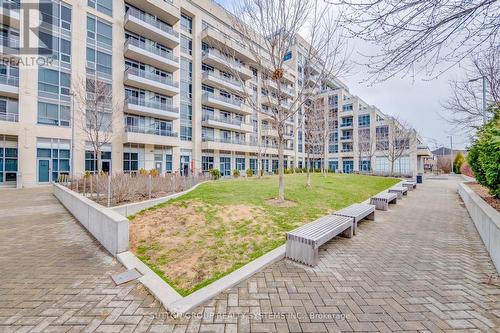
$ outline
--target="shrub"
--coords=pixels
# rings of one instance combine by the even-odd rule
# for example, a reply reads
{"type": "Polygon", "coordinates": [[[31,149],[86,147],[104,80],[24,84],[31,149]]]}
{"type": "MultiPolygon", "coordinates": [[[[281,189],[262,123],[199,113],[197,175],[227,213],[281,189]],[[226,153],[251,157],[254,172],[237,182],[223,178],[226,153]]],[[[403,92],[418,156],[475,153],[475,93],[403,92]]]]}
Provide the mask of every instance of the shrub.
{"type": "Polygon", "coordinates": [[[219,170],[217,169],[212,169],[209,171],[213,179],[216,180],[220,178],[221,176],[221,174],[219,170]]]}
{"type": "Polygon", "coordinates": [[[465,161],[465,159],[462,153],[460,152],[458,152],[455,157],[453,164],[454,170],[455,173],[460,174],[462,165],[465,161]]]}
{"type": "Polygon", "coordinates": [[[295,173],[300,173],[303,171],[299,168],[297,166],[294,170],[295,173]]]}
{"type": "Polygon", "coordinates": [[[474,177],[472,170],[467,162],[467,161],[464,160],[464,162],[461,167],[461,173],[465,175],[470,177],[474,177]]]}
{"type": "Polygon", "coordinates": [[[490,194],[496,198],[500,198],[500,106],[496,106],[494,110],[494,117],[478,131],[477,139],[473,143],[468,153],[467,160],[475,176],[477,182],[486,187],[490,190],[490,194]]]}
{"type": "Polygon", "coordinates": [[[151,169],[149,172],[149,174],[153,177],[155,177],[159,175],[159,173],[157,169],[151,169]]]}
{"type": "Polygon", "coordinates": [[[232,173],[233,175],[233,177],[239,177],[240,175],[240,171],[236,169],[234,169],[232,173]]]}
{"type": "Polygon", "coordinates": [[[146,169],[142,168],[139,170],[139,174],[142,175],[148,175],[148,171],[146,169]]]}
{"type": "Polygon", "coordinates": [[[288,168],[285,168],[284,170],[284,174],[292,174],[293,172],[293,170],[288,168]]]}
{"type": "Polygon", "coordinates": [[[252,177],[253,173],[251,169],[247,169],[246,172],[246,176],[248,177],[252,177]]]}

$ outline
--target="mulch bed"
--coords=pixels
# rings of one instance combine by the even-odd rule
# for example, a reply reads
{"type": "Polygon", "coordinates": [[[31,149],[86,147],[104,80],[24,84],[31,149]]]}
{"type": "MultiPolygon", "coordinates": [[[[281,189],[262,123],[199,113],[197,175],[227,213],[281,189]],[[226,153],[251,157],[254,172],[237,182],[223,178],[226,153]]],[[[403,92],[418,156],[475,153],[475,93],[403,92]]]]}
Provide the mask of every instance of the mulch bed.
{"type": "Polygon", "coordinates": [[[499,212],[500,212],[500,199],[492,197],[489,193],[487,188],[477,183],[468,183],[467,185],[477,194],[491,206],[499,212]]]}

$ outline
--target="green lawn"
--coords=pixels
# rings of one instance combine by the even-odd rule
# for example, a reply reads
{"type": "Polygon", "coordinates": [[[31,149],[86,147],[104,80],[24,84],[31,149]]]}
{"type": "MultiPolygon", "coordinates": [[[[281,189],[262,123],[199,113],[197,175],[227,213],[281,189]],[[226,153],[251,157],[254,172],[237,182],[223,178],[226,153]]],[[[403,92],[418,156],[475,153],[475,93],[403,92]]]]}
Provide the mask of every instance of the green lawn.
{"type": "Polygon", "coordinates": [[[131,249],[140,258],[182,294],[186,295],[200,288],[284,243],[286,232],[326,214],[354,203],[363,201],[375,194],[397,183],[397,179],[381,177],[339,174],[328,174],[326,178],[319,174],[312,174],[312,188],[305,188],[306,174],[285,175],[286,199],[295,202],[294,206],[280,208],[267,204],[267,200],[277,197],[278,176],[244,179],[220,180],[204,184],[193,191],[168,203],[159,205],[131,217],[131,249]]]}

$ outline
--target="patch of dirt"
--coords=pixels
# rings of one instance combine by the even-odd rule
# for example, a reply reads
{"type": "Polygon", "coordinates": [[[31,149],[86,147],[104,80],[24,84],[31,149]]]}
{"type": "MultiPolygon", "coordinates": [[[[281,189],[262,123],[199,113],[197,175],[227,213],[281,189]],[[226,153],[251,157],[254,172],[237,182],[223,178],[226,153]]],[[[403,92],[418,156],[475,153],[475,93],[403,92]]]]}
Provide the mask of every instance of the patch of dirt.
{"type": "Polygon", "coordinates": [[[477,183],[467,183],[468,186],[477,194],[491,206],[499,212],[500,212],[500,199],[494,197],[490,195],[487,188],[477,183]]]}
{"type": "Polygon", "coordinates": [[[167,278],[178,288],[189,291],[199,283],[213,276],[224,272],[231,268],[235,263],[250,261],[252,253],[261,249],[263,243],[279,238],[280,230],[260,207],[240,204],[227,206],[211,205],[195,200],[168,205],[136,216],[130,223],[130,234],[131,250],[137,255],[146,260],[164,273],[167,278]]]}
{"type": "Polygon", "coordinates": [[[272,206],[273,206],[281,208],[285,208],[297,206],[297,203],[293,201],[289,200],[285,200],[283,201],[279,199],[273,198],[275,199],[270,199],[266,200],[266,203],[272,206]]]}

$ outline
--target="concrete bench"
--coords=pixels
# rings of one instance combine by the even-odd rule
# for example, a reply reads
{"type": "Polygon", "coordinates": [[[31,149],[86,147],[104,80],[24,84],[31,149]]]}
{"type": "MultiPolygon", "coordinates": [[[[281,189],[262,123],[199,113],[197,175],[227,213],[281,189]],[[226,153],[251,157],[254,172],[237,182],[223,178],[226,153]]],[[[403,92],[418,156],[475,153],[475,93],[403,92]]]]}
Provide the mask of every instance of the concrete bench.
{"type": "Polygon", "coordinates": [[[318,251],[319,247],[334,237],[340,235],[351,238],[353,234],[353,222],[351,217],[331,215],[327,215],[287,233],[286,254],[285,256],[290,259],[310,266],[316,265],[318,258],[318,251]]]}
{"type": "Polygon", "coordinates": [[[406,187],[407,187],[409,191],[411,191],[417,187],[417,183],[414,181],[402,181],[404,182],[400,185],[406,187]]]}
{"type": "Polygon", "coordinates": [[[390,204],[396,204],[397,202],[397,195],[398,194],[386,192],[378,194],[370,199],[370,204],[376,205],[376,209],[381,210],[388,210],[389,203],[390,204]]]}
{"type": "Polygon", "coordinates": [[[407,187],[401,186],[396,186],[391,188],[387,191],[390,193],[396,193],[398,197],[398,199],[402,199],[403,197],[403,196],[407,195],[408,189],[407,187]]]}
{"type": "Polygon", "coordinates": [[[332,214],[334,215],[350,217],[353,219],[353,224],[354,228],[353,232],[354,236],[356,234],[357,226],[358,222],[364,219],[375,220],[375,206],[370,204],[354,204],[350,206],[342,209],[332,214]]]}

